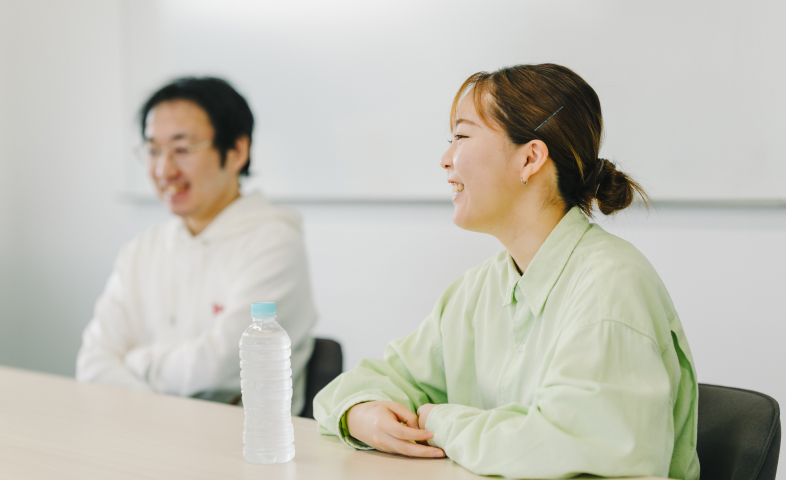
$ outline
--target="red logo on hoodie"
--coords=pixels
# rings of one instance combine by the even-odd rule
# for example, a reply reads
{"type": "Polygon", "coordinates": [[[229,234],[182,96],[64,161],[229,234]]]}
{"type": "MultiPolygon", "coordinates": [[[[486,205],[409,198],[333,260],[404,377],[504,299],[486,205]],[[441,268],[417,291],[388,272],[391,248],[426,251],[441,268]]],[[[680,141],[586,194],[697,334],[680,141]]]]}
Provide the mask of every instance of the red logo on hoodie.
{"type": "Polygon", "coordinates": [[[213,314],[216,315],[220,314],[224,310],[224,306],[217,303],[214,303],[213,306],[213,314]]]}

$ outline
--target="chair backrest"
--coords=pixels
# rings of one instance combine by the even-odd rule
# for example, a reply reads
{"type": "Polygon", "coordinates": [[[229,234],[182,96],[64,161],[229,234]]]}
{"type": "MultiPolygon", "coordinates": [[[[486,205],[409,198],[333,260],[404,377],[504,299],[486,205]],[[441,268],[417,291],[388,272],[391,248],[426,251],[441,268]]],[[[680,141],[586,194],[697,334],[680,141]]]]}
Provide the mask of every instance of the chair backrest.
{"type": "Polygon", "coordinates": [[[313,418],[313,400],[317,393],[335,378],[343,372],[343,357],[341,347],[339,343],[333,340],[320,338],[316,338],[312,355],[307,365],[306,374],[306,386],[305,405],[300,417],[313,418]]]}
{"type": "Polygon", "coordinates": [[[779,456],[781,429],[778,404],[773,398],[758,392],[714,385],[699,384],[698,434],[697,449],[700,464],[701,478],[707,480],[774,480],[779,456]]]}

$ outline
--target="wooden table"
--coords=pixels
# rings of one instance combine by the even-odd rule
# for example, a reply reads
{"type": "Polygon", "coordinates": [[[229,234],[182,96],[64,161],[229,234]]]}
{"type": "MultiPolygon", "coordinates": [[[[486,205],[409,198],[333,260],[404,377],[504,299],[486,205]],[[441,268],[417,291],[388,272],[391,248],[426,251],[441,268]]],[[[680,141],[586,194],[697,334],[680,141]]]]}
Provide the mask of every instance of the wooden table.
{"type": "Polygon", "coordinates": [[[0,367],[0,479],[35,479],[40,478],[77,479],[282,479],[428,479],[470,479],[485,478],[473,474],[448,459],[416,459],[375,452],[359,452],[345,446],[335,437],[318,435],[316,421],[294,417],[296,455],[293,461],[284,464],[255,465],[245,462],[242,455],[243,409],[235,406],[98,385],[78,383],[70,378],[0,367]]]}

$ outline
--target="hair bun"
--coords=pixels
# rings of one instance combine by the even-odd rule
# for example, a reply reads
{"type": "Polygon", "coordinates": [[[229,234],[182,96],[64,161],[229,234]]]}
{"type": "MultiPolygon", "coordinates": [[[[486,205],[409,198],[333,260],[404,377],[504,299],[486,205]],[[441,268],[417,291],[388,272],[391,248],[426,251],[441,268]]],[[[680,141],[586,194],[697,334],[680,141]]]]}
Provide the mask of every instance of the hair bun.
{"type": "Polygon", "coordinates": [[[607,159],[598,158],[598,170],[595,177],[596,185],[595,193],[594,197],[601,213],[608,215],[612,214],[627,207],[633,202],[636,193],[640,194],[642,198],[646,198],[642,188],[626,174],[616,169],[615,164],[607,159]]]}

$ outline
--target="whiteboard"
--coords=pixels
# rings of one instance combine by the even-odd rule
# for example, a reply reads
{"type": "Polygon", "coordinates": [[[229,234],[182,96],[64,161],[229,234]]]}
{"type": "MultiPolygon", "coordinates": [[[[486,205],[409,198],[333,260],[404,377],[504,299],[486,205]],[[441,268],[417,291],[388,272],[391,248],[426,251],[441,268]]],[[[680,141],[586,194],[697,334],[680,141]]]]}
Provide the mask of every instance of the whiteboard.
{"type": "MultiPolygon", "coordinates": [[[[642,183],[655,200],[786,200],[786,87],[786,2],[679,1],[633,2],[619,0],[581,1],[359,1],[125,0],[121,10],[125,117],[130,119],[147,96],[170,79],[184,74],[215,75],[228,79],[249,100],[257,122],[252,153],[253,175],[246,186],[260,186],[272,197],[302,199],[448,199],[451,195],[438,159],[447,147],[449,109],[455,92],[470,74],[513,64],[551,62],[565,65],[577,72],[598,92],[604,113],[605,139],[601,153],[642,183]]],[[[129,158],[125,188],[130,191],[150,192],[139,166],[129,158]]],[[[139,141],[139,132],[129,119],[127,149],[139,141]]]]}

